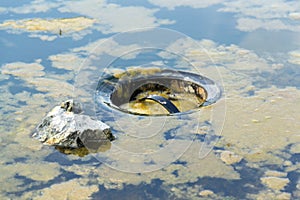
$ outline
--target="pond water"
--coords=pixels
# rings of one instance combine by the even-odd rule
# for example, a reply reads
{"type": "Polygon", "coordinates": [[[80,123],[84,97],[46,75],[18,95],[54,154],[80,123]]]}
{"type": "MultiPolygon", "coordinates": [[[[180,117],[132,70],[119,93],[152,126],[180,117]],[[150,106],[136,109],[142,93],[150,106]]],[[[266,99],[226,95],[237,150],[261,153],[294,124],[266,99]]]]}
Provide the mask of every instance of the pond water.
{"type": "Polygon", "coordinates": [[[210,1],[150,0],[139,1],[103,0],[81,0],[75,1],[47,0],[19,1],[0,1],[0,45],[1,49],[0,70],[0,125],[0,156],[0,199],[300,199],[300,193],[300,5],[298,1],[282,0],[263,1],[221,0],[210,1]],[[118,75],[126,70],[134,72],[148,68],[177,70],[199,74],[211,79],[222,89],[222,96],[214,103],[191,113],[174,116],[144,116],[134,115],[98,105],[102,98],[101,93],[96,92],[98,81],[108,74],[118,75]],[[31,137],[36,127],[51,108],[70,98],[75,98],[88,108],[92,105],[91,113],[111,126],[116,140],[99,153],[83,153],[64,151],[58,148],[44,145],[31,137]]]}

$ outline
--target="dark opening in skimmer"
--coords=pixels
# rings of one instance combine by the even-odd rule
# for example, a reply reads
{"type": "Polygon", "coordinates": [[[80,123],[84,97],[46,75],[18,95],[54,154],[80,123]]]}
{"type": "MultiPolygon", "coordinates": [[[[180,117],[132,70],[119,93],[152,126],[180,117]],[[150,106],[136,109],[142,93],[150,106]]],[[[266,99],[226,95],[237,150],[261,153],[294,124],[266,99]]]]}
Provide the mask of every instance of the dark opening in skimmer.
{"type": "Polygon", "coordinates": [[[206,106],[216,101],[220,97],[221,92],[218,86],[211,80],[203,76],[196,74],[187,72],[153,68],[154,69],[133,69],[122,73],[107,77],[99,81],[98,90],[99,95],[105,96],[104,103],[121,111],[141,115],[167,115],[199,109],[202,106],[206,106]]]}

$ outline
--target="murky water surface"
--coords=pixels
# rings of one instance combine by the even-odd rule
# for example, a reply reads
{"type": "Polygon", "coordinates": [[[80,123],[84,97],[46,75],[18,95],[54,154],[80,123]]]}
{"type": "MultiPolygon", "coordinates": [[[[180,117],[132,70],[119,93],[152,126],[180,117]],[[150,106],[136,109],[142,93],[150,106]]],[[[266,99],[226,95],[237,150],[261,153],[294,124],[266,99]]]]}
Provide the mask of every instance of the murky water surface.
{"type": "MultiPolygon", "coordinates": [[[[16,2],[4,1],[0,3],[0,45],[1,49],[0,70],[0,117],[1,145],[0,176],[0,199],[300,199],[300,193],[300,38],[300,5],[298,1],[270,1],[254,2],[218,0],[214,1],[167,1],[150,0],[146,1],[90,0],[68,1],[50,0],[16,2]],[[152,117],[133,115],[101,106],[96,109],[96,116],[110,125],[117,139],[101,152],[88,154],[84,152],[74,153],[43,145],[30,136],[49,110],[69,98],[76,98],[88,105],[95,92],[91,90],[100,78],[108,74],[119,74],[127,70],[135,71],[149,67],[166,68],[201,74],[215,81],[222,89],[222,97],[216,102],[195,112],[172,117],[160,116],[152,117]],[[112,35],[144,27],[161,28],[157,37],[150,31],[149,37],[141,37],[140,32],[112,35]],[[173,35],[163,35],[167,29],[173,29],[173,35]],[[154,50],[147,47],[149,41],[158,48],[154,50]]],[[[95,105],[101,101],[101,96],[95,98],[95,105]]]]}

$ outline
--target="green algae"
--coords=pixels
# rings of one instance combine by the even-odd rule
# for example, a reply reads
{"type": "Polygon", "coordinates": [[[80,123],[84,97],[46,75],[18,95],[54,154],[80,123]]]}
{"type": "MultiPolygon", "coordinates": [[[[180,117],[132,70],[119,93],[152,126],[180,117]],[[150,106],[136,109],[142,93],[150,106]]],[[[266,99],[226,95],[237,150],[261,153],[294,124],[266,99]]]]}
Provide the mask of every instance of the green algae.
{"type": "MultiPolygon", "coordinates": [[[[180,184],[196,182],[200,178],[204,177],[221,178],[229,180],[240,180],[240,173],[236,171],[231,162],[225,164],[220,158],[217,151],[212,151],[203,160],[197,157],[202,142],[194,142],[179,159],[186,165],[174,163],[152,172],[141,174],[134,174],[117,171],[104,165],[97,166],[87,165],[83,167],[79,165],[61,166],[57,164],[45,162],[41,159],[53,151],[43,147],[30,138],[31,131],[49,109],[54,101],[58,101],[72,95],[72,85],[68,82],[82,60],[75,53],[71,53],[73,62],[69,65],[65,65],[66,61],[65,56],[55,55],[50,57],[56,67],[61,68],[65,67],[72,73],[64,77],[58,74],[44,74],[44,68],[39,62],[29,63],[10,63],[4,66],[1,71],[7,81],[7,76],[12,76],[24,81],[27,85],[38,92],[34,93],[24,91],[13,95],[7,87],[0,88],[5,95],[1,96],[1,101],[5,103],[5,109],[0,112],[9,112],[11,116],[18,116],[15,120],[8,119],[8,115],[1,114],[1,122],[6,126],[11,125],[9,133],[4,136],[1,143],[4,147],[1,153],[6,160],[2,161],[1,173],[6,174],[2,179],[6,186],[2,192],[9,191],[17,191],[21,189],[23,181],[17,178],[13,178],[15,173],[38,182],[49,181],[60,175],[61,169],[81,176],[78,180],[84,184],[90,181],[91,175],[96,181],[92,187],[83,186],[72,181],[66,181],[59,184],[54,184],[49,188],[40,190],[52,197],[57,192],[62,192],[66,196],[70,195],[57,189],[62,186],[66,191],[70,191],[72,187],[83,187],[83,196],[87,197],[98,190],[95,185],[103,184],[105,188],[121,190],[124,186],[130,184],[137,185],[143,183],[150,183],[154,179],[161,179],[166,188],[175,187],[180,184]],[[28,158],[27,162],[18,164],[14,171],[8,172],[13,166],[5,163],[13,161],[15,157],[28,158]],[[20,100],[27,103],[19,105],[20,100]],[[32,169],[38,172],[33,174],[32,169]],[[178,175],[174,176],[174,170],[178,175]]],[[[208,40],[198,42],[206,48],[213,57],[215,62],[228,63],[217,68],[223,79],[223,86],[226,93],[226,107],[227,111],[221,139],[216,145],[240,156],[245,160],[248,166],[259,169],[271,164],[281,165],[288,160],[288,155],[284,158],[277,155],[287,147],[292,144],[291,152],[297,152],[299,140],[296,133],[300,126],[296,119],[300,119],[299,112],[300,108],[296,102],[300,97],[300,91],[292,86],[280,90],[274,86],[267,88],[258,88],[253,85],[253,69],[259,73],[275,70],[269,62],[250,51],[244,50],[236,46],[219,46],[208,40]],[[240,66],[246,62],[242,59],[252,62],[247,65],[240,66]],[[254,95],[248,96],[248,91],[255,91],[254,95]]],[[[151,141],[138,139],[134,140],[125,134],[120,135],[116,143],[130,151],[148,153],[165,144],[163,135],[156,135],[151,141]]],[[[120,132],[131,129],[127,118],[116,118],[117,125],[116,130],[120,132]]],[[[202,52],[185,49],[187,54],[195,65],[199,65],[197,57],[201,58],[202,52]]],[[[199,188],[188,191],[185,195],[196,198],[203,189],[199,188]]],[[[184,133],[192,130],[188,127],[195,127],[195,122],[190,121],[188,126],[181,127],[180,131],[184,133]]],[[[23,197],[39,197],[37,191],[25,192],[23,197]]],[[[200,70],[205,74],[211,74],[213,66],[208,66],[200,70]]],[[[185,187],[173,193],[179,197],[184,197],[185,187]]],[[[296,165],[292,164],[285,169],[290,172],[297,170],[296,165]]],[[[166,152],[160,155],[162,159],[174,156],[166,152]]],[[[260,197],[275,195],[262,190],[260,197]]],[[[175,124],[167,123],[164,130],[171,128],[175,124]]],[[[152,133],[156,130],[148,129],[144,136],[152,133]]],[[[195,128],[195,135],[202,132],[195,128]]],[[[149,122],[141,120],[141,126],[149,122]]],[[[177,125],[183,124],[186,120],[181,120],[177,125]]],[[[182,144],[190,140],[180,140],[182,144]]],[[[70,156],[70,161],[78,158],[70,156]]],[[[202,64],[210,60],[201,60],[202,64]]],[[[208,120],[210,116],[201,116],[208,120]]],[[[130,168],[130,163],[120,163],[123,165],[128,164],[130,168]]],[[[208,107],[206,112],[213,108],[208,107]]],[[[91,154],[86,159],[92,158],[91,154]]],[[[134,134],[133,128],[130,133],[134,134]]],[[[10,83],[6,86],[14,85],[10,83]]],[[[283,196],[289,194],[282,193],[283,196]]]]}

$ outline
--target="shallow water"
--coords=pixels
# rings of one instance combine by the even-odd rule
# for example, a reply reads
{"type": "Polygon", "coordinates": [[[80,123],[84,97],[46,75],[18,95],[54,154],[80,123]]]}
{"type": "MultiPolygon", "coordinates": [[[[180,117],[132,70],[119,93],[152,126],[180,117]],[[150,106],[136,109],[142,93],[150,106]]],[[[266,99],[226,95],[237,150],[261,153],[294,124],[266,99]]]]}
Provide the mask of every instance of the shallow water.
{"type": "Polygon", "coordinates": [[[300,199],[300,103],[300,4],[295,1],[250,2],[238,1],[162,1],[153,0],[143,1],[98,1],[94,0],[66,1],[37,1],[24,1],[22,5],[9,2],[0,2],[0,44],[1,48],[0,71],[0,113],[1,148],[0,175],[0,199],[154,199],[300,199]],[[180,70],[201,74],[215,81],[222,89],[222,97],[215,103],[196,112],[174,117],[150,117],[131,115],[105,107],[89,110],[111,126],[117,139],[100,153],[83,156],[63,154],[53,147],[43,145],[30,137],[35,128],[50,109],[69,98],[79,99],[87,108],[101,100],[101,96],[93,99],[98,81],[103,75],[120,73],[127,69],[135,70],[150,67],[180,70]],[[117,35],[113,34],[145,27],[153,27],[158,29],[142,29],[117,35]]]}

